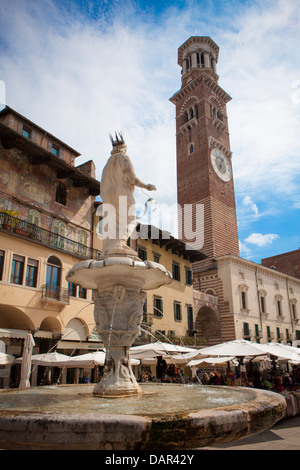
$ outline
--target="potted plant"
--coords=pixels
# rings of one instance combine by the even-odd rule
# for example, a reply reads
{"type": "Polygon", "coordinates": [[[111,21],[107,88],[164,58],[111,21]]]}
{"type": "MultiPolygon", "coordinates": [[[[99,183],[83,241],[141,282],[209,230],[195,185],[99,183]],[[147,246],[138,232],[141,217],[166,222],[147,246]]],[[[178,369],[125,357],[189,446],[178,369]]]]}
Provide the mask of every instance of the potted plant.
{"type": "Polygon", "coordinates": [[[14,229],[16,225],[16,220],[13,219],[19,215],[19,213],[18,211],[2,209],[0,214],[4,214],[2,225],[2,227],[5,231],[6,230],[10,231],[14,229]]]}

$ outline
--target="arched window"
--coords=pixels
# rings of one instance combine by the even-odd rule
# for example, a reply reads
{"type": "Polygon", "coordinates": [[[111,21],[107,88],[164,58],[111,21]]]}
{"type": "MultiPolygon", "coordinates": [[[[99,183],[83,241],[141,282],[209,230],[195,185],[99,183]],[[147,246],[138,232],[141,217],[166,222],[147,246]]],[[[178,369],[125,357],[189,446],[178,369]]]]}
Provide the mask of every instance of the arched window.
{"type": "Polygon", "coordinates": [[[67,199],[67,193],[66,186],[61,182],[57,182],[56,187],[55,201],[63,205],[66,205],[67,199]]]}
{"type": "Polygon", "coordinates": [[[63,250],[65,243],[65,235],[66,231],[65,224],[62,222],[58,220],[56,220],[53,225],[53,236],[52,240],[53,244],[59,248],[62,248],[63,250]]]}
{"type": "Polygon", "coordinates": [[[79,246],[79,254],[84,255],[86,255],[87,247],[87,242],[88,236],[86,232],[80,229],[78,238],[79,246]]]}
{"type": "Polygon", "coordinates": [[[80,230],[79,233],[78,240],[81,245],[87,246],[87,239],[88,237],[86,232],[82,230],[80,230]]]}
{"type": "Polygon", "coordinates": [[[59,288],[61,284],[61,264],[60,260],[56,257],[54,256],[50,256],[47,262],[46,279],[46,286],[47,296],[50,297],[57,298],[58,295],[59,297],[59,288]]]}
{"type": "Polygon", "coordinates": [[[37,225],[39,224],[39,220],[40,216],[39,212],[34,209],[29,209],[27,213],[27,221],[32,224],[37,225]]]}
{"type": "Polygon", "coordinates": [[[190,142],[188,150],[188,154],[191,155],[194,151],[194,145],[195,144],[191,143],[190,142]]]}

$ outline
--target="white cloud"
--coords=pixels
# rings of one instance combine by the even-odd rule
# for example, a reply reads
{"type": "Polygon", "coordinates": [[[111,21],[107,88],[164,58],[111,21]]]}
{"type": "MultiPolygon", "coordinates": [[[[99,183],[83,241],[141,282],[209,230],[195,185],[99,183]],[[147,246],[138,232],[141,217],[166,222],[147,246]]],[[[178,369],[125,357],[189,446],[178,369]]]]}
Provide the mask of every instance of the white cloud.
{"type": "Polygon", "coordinates": [[[258,214],[258,208],[256,204],[255,204],[250,196],[245,196],[242,202],[244,206],[248,206],[253,213],[253,214],[257,216],[258,214]]]}
{"type": "Polygon", "coordinates": [[[267,234],[253,233],[245,239],[245,242],[247,242],[258,246],[261,247],[272,244],[273,240],[278,239],[280,235],[276,234],[267,234]]]}
{"type": "Polygon", "coordinates": [[[240,256],[247,258],[251,257],[251,249],[244,243],[240,240],[239,242],[239,246],[240,256]]]}

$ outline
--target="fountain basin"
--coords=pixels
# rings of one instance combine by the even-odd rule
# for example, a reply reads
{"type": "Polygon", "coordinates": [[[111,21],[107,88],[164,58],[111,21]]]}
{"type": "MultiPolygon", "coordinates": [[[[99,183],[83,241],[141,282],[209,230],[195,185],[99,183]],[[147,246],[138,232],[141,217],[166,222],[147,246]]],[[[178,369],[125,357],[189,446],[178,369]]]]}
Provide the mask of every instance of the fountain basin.
{"type": "Polygon", "coordinates": [[[95,450],[161,450],[194,449],[222,442],[227,442],[264,431],[284,417],[286,406],[285,398],[278,394],[262,390],[239,387],[163,384],[141,384],[143,394],[125,398],[101,398],[93,396],[93,385],[83,385],[74,386],[43,387],[20,390],[1,391],[0,418],[0,448],[4,449],[95,450]]]}

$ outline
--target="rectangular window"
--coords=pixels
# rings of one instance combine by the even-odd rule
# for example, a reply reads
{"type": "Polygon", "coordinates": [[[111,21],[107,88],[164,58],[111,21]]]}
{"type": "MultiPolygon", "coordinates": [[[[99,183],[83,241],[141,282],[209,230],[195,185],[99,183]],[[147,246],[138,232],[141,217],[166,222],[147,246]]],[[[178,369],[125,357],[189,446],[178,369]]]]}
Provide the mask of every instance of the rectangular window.
{"type": "Polygon", "coordinates": [[[296,306],[293,302],[292,307],[293,320],[294,319],[298,318],[297,317],[296,306]]]}
{"type": "Polygon", "coordinates": [[[69,296],[74,297],[76,297],[77,293],[77,285],[73,283],[70,283],[69,281],[68,286],[68,290],[69,296]]]}
{"type": "Polygon", "coordinates": [[[264,313],[266,312],[265,307],[265,299],[264,297],[260,297],[261,303],[261,312],[264,313]]]}
{"type": "Polygon", "coordinates": [[[154,297],[154,316],[157,317],[161,318],[163,315],[163,302],[162,298],[158,297],[154,297]]]}
{"type": "Polygon", "coordinates": [[[244,335],[245,337],[249,337],[250,335],[249,323],[243,323],[243,327],[244,335]]]}
{"type": "Polygon", "coordinates": [[[79,298],[86,299],[87,297],[87,290],[84,288],[80,286],[79,287],[79,295],[78,293],[79,298]]]}
{"type": "Polygon", "coordinates": [[[59,148],[57,146],[53,145],[52,146],[52,154],[55,154],[53,155],[58,156],[59,148]]]}
{"type": "Polygon", "coordinates": [[[245,309],[243,310],[247,309],[246,294],[247,293],[242,291],[241,294],[242,305],[242,309],[245,309]]]}
{"type": "Polygon", "coordinates": [[[160,255],[155,253],[154,252],[153,257],[154,262],[159,263],[160,263],[160,255]]]}
{"type": "Polygon", "coordinates": [[[147,253],[146,249],[145,249],[141,247],[139,247],[138,250],[138,256],[142,261],[146,261],[147,259],[147,253]]]}
{"type": "Polygon", "coordinates": [[[265,327],[267,328],[267,336],[268,340],[271,340],[271,335],[270,326],[265,327]]]}
{"type": "Polygon", "coordinates": [[[181,305],[180,303],[175,301],[174,304],[174,320],[177,321],[182,321],[182,316],[181,305]]]}
{"type": "Polygon", "coordinates": [[[24,126],[23,125],[22,135],[27,138],[29,139],[30,138],[31,130],[28,128],[24,126]]]}
{"type": "Polygon", "coordinates": [[[12,266],[10,282],[13,283],[21,285],[23,282],[24,262],[24,257],[17,255],[13,255],[13,259],[12,266]]]}
{"type": "Polygon", "coordinates": [[[193,316],[193,307],[191,305],[187,305],[187,322],[188,330],[192,330],[194,329],[193,316]]]}
{"type": "Polygon", "coordinates": [[[180,281],[180,265],[177,263],[173,262],[172,271],[173,275],[173,279],[179,281],[180,281]]]}
{"type": "Polygon", "coordinates": [[[289,331],[290,330],[286,329],[286,340],[289,341],[290,340],[290,336],[289,331]]]}
{"type": "Polygon", "coordinates": [[[5,252],[2,250],[0,250],[0,280],[3,280],[4,268],[4,262],[5,252]]]}
{"type": "Polygon", "coordinates": [[[25,285],[28,286],[33,287],[37,287],[37,283],[38,265],[38,261],[33,259],[28,258],[27,265],[26,276],[25,285]]]}
{"type": "Polygon", "coordinates": [[[277,301],[278,315],[280,316],[282,315],[281,300],[279,300],[277,301]]]}
{"type": "Polygon", "coordinates": [[[186,267],[185,270],[185,277],[186,281],[185,281],[187,285],[192,285],[193,283],[192,271],[191,269],[186,267]]]}
{"type": "Polygon", "coordinates": [[[281,339],[280,329],[278,326],[276,329],[277,336],[277,340],[280,341],[281,339]]]}

